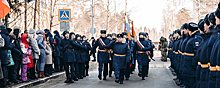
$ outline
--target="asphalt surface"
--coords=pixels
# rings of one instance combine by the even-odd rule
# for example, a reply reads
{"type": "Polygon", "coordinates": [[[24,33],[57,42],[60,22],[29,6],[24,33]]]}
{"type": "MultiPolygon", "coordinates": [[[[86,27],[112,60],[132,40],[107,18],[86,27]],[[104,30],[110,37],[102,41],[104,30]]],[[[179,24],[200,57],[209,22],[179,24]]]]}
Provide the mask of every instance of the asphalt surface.
{"type": "Polygon", "coordinates": [[[97,62],[90,62],[91,68],[90,66],[89,76],[83,79],[78,80],[80,81],[75,81],[75,83],[70,83],[68,84],[64,83],[65,79],[66,78],[64,74],[61,76],[55,79],[52,79],[42,84],[32,87],[33,88],[119,88],[117,87],[124,88],[178,88],[180,87],[176,86],[173,80],[174,76],[173,76],[168,68],[168,67],[170,64],[170,62],[168,58],[168,62],[161,62],[160,59],[160,52],[156,51],[155,53],[155,57],[153,58],[157,61],[152,61],[150,62],[149,77],[145,78],[147,80],[141,80],[140,76],[139,78],[138,75],[138,70],[136,69],[133,75],[132,73],[131,76],[129,80],[125,80],[124,83],[125,84],[119,84],[114,82],[115,78],[113,74],[113,77],[107,77],[107,80],[99,80],[97,76],[98,76],[98,68],[97,70],[98,65],[97,62]]]}

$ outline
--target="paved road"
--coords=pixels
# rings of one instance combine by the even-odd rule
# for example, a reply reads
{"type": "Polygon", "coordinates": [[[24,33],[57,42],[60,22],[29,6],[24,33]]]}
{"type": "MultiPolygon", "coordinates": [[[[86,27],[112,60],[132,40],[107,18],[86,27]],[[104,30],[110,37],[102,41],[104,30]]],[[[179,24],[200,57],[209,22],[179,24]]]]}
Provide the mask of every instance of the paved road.
{"type": "MultiPolygon", "coordinates": [[[[114,76],[110,78],[108,77],[106,81],[100,80],[97,77],[98,73],[97,69],[90,69],[93,70],[89,72],[89,73],[90,76],[80,80],[72,84],[68,84],[64,83],[65,79],[65,75],[63,75],[58,78],[50,80],[48,82],[32,87],[35,88],[119,88],[117,87],[124,88],[178,88],[178,86],[176,86],[172,79],[174,78],[168,68],[169,64],[170,64],[168,60],[168,62],[161,62],[159,56],[160,53],[159,52],[155,52],[155,58],[153,58],[157,61],[153,62],[153,60],[150,64],[149,77],[145,79],[147,80],[142,81],[140,77],[138,77],[138,73],[137,68],[135,72],[135,73],[131,75],[130,80],[126,81],[125,79],[124,84],[121,85],[114,82],[114,76]]],[[[96,68],[97,63],[92,62],[93,68],[96,68]]]]}

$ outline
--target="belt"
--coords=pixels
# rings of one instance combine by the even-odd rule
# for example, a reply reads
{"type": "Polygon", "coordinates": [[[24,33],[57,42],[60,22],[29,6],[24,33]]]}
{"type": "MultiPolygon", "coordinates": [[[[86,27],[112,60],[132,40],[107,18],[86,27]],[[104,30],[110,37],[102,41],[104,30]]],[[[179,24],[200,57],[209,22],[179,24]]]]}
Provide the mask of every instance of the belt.
{"type": "Polygon", "coordinates": [[[105,52],[107,52],[107,50],[102,50],[98,49],[98,51],[105,52]]]}
{"type": "Polygon", "coordinates": [[[138,53],[146,53],[146,51],[138,51],[138,53]]]}
{"type": "Polygon", "coordinates": [[[194,53],[185,53],[185,55],[190,56],[194,56],[194,53]]]}
{"type": "Polygon", "coordinates": [[[172,50],[172,48],[168,48],[168,50],[172,50]]]}
{"type": "Polygon", "coordinates": [[[216,66],[210,66],[209,70],[212,71],[217,71],[217,70],[216,66]]]}
{"type": "Polygon", "coordinates": [[[198,62],[198,65],[201,65],[201,62],[198,62]]]}
{"type": "Polygon", "coordinates": [[[179,50],[177,51],[181,54],[183,53],[179,50]]]}
{"type": "Polygon", "coordinates": [[[210,66],[207,64],[201,64],[201,67],[204,68],[208,68],[210,66]]]}
{"type": "Polygon", "coordinates": [[[115,54],[113,55],[121,57],[126,56],[126,54],[121,55],[119,54],[115,54]]]}
{"type": "Polygon", "coordinates": [[[220,66],[216,66],[218,72],[219,70],[220,72],[220,66]]]}
{"type": "Polygon", "coordinates": [[[74,49],[67,49],[67,51],[74,51],[74,49]]]}

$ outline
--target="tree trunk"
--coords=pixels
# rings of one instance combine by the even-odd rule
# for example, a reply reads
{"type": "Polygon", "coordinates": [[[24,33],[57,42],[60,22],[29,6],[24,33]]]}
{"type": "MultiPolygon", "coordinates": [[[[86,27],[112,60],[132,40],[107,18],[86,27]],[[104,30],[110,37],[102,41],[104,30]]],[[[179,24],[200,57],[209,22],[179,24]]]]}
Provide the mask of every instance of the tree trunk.
{"type": "Polygon", "coordinates": [[[24,20],[25,24],[25,28],[23,29],[27,30],[27,0],[25,0],[25,16],[24,14],[25,18],[24,16],[25,20],[25,22],[24,20]]]}
{"type": "Polygon", "coordinates": [[[33,28],[35,31],[36,27],[36,17],[37,5],[37,0],[35,0],[35,4],[34,15],[34,23],[33,28]]]}
{"type": "Polygon", "coordinates": [[[51,0],[51,5],[50,10],[51,8],[50,13],[50,26],[49,30],[51,31],[51,29],[53,22],[52,23],[53,19],[53,14],[51,13],[53,13],[52,9],[53,11],[52,4],[53,0],[51,0]]]}

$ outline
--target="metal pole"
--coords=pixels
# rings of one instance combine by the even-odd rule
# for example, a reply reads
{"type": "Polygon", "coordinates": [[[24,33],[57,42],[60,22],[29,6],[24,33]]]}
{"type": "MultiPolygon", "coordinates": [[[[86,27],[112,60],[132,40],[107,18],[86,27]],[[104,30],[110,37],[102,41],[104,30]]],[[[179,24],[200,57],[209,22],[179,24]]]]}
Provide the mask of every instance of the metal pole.
{"type": "Polygon", "coordinates": [[[92,37],[94,37],[94,5],[93,0],[92,1],[92,30],[93,34],[92,32],[92,37]]]}

